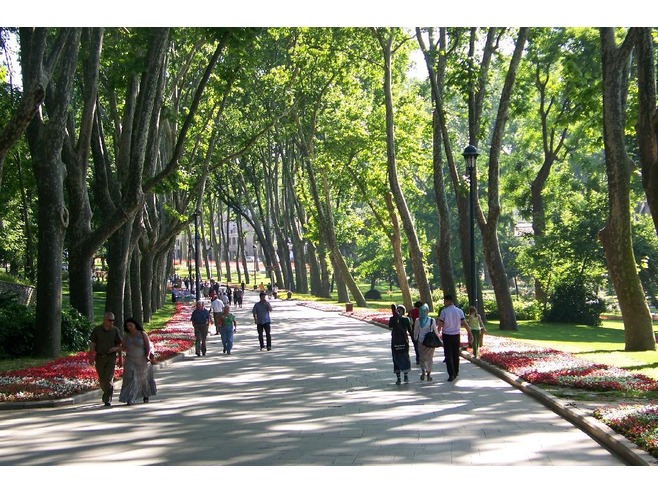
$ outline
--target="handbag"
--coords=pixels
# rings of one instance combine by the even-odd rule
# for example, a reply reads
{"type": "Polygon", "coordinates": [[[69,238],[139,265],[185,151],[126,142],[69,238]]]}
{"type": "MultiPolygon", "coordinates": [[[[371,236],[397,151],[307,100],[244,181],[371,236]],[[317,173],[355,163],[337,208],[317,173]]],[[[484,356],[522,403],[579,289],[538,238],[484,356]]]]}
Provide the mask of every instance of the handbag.
{"type": "Polygon", "coordinates": [[[434,348],[443,346],[442,345],[442,343],[440,339],[436,334],[432,328],[425,336],[422,342],[423,345],[427,347],[434,347],[434,348]]]}

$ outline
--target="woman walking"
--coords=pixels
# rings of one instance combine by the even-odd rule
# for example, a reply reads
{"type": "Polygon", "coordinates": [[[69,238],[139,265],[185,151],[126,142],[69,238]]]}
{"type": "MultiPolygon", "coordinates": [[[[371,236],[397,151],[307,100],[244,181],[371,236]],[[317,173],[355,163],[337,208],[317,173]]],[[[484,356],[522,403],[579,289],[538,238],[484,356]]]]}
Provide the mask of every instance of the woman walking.
{"type": "Polygon", "coordinates": [[[148,403],[150,395],[156,395],[157,389],[153,374],[152,364],[154,357],[150,340],[137,320],[129,318],[124,321],[124,333],[122,347],[126,353],[123,380],[119,401],[132,406],[138,398],[142,398],[144,403],[148,403]]]}
{"type": "Polygon", "coordinates": [[[401,385],[401,372],[404,372],[404,382],[408,384],[408,373],[410,369],[409,346],[409,332],[411,327],[410,320],[405,315],[406,310],[402,304],[396,307],[393,303],[391,306],[392,311],[392,315],[389,321],[389,326],[391,329],[391,348],[394,371],[397,377],[396,384],[401,385]]]}
{"type": "Polygon", "coordinates": [[[433,330],[438,337],[436,321],[428,316],[429,310],[428,304],[423,304],[419,309],[419,316],[414,325],[414,334],[413,339],[417,342],[419,354],[421,370],[420,380],[432,381],[431,373],[433,366],[433,360],[435,348],[423,345],[423,341],[426,334],[433,330]]]}

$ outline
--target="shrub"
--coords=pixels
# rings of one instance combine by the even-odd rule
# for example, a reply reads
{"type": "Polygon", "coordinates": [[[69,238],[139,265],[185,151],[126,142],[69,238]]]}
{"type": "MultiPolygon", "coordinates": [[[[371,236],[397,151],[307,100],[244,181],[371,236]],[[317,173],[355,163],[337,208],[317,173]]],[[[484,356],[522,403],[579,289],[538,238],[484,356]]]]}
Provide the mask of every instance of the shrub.
{"type": "Polygon", "coordinates": [[[514,300],[513,305],[517,320],[539,320],[541,316],[542,310],[541,303],[534,299],[526,300],[520,299],[522,300],[514,300]]]}
{"type": "Polygon", "coordinates": [[[542,316],[542,321],[553,322],[565,322],[597,326],[601,325],[600,314],[606,310],[605,301],[596,296],[593,289],[581,280],[571,280],[558,284],[549,299],[548,305],[542,316]]]}
{"type": "MultiPolygon", "coordinates": [[[[36,313],[34,307],[28,307],[19,303],[14,299],[0,299],[0,358],[11,358],[29,356],[33,355],[35,338],[36,313]]],[[[91,330],[91,326],[88,320],[72,307],[62,312],[61,331],[61,337],[62,351],[79,351],[87,349],[91,330]]]]}
{"type": "Polygon", "coordinates": [[[94,280],[92,284],[92,291],[95,292],[106,292],[107,288],[107,283],[103,281],[98,280],[94,280]]]}
{"type": "Polygon", "coordinates": [[[495,297],[484,297],[483,302],[484,306],[483,306],[485,314],[487,319],[496,320],[498,319],[498,315],[497,304],[495,297]]]}
{"type": "Polygon", "coordinates": [[[0,357],[19,357],[31,355],[33,347],[34,339],[35,309],[21,304],[14,299],[9,299],[5,298],[0,303],[0,357]]]}
{"type": "Polygon", "coordinates": [[[381,300],[382,298],[381,293],[376,289],[371,289],[364,294],[364,298],[368,300],[381,300]]]}
{"type": "Polygon", "coordinates": [[[67,310],[62,312],[61,331],[61,339],[62,349],[66,351],[79,351],[86,350],[88,346],[92,327],[88,319],[72,307],[67,310]]]}
{"type": "MultiPolygon", "coordinates": [[[[542,307],[540,303],[534,299],[513,299],[513,307],[515,314],[517,320],[539,320],[541,316],[542,307]]],[[[492,320],[499,320],[496,298],[484,297],[484,309],[487,319],[492,320]]]]}

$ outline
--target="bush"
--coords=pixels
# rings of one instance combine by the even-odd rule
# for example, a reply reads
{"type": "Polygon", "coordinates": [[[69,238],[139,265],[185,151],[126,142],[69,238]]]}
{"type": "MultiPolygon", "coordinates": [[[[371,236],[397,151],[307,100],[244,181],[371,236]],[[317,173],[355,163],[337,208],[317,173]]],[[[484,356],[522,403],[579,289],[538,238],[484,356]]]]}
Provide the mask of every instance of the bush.
{"type": "Polygon", "coordinates": [[[376,289],[371,289],[364,294],[364,298],[368,300],[381,300],[382,298],[381,293],[376,289]]]}
{"type": "Polygon", "coordinates": [[[61,342],[63,351],[82,351],[88,348],[92,326],[86,317],[82,315],[74,308],[70,308],[62,312],[61,331],[61,342]]]}
{"type": "Polygon", "coordinates": [[[106,292],[107,288],[107,283],[103,281],[99,280],[94,280],[92,284],[92,291],[95,292],[106,292]]]}
{"type": "MultiPolygon", "coordinates": [[[[539,320],[541,316],[542,308],[540,303],[534,299],[513,299],[513,308],[517,320],[539,320]]],[[[495,297],[491,298],[484,297],[484,309],[487,319],[492,320],[499,320],[497,304],[495,297]]]]}
{"type": "Polygon", "coordinates": [[[575,280],[571,281],[566,281],[558,284],[550,297],[548,306],[542,317],[542,321],[551,322],[564,322],[582,324],[590,326],[599,326],[601,323],[600,314],[606,310],[605,301],[597,297],[593,289],[584,282],[580,280],[575,280]]]}
{"type": "MultiPolygon", "coordinates": [[[[0,358],[12,358],[30,356],[34,353],[36,314],[34,307],[27,307],[19,303],[14,299],[0,299],[0,358]]],[[[88,320],[72,307],[62,312],[61,331],[61,337],[62,351],[81,351],[87,349],[92,328],[88,320]]]]}
{"type": "Polygon", "coordinates": [[[522,300],[514,300],[513,305],[517,320],[531,320],[535,321],[541,318],[542,309],[542,305],[537,300],[533,299],[526,300],[520,299],[522,300]]]}
{"type": "Polygon", "coordinates": [[[0,303],[0,357],[19,357],[31,355],[33,349],[34,339],[35,309],[21,304],[14,299],[9,299],[5,298],[0,303]]]}

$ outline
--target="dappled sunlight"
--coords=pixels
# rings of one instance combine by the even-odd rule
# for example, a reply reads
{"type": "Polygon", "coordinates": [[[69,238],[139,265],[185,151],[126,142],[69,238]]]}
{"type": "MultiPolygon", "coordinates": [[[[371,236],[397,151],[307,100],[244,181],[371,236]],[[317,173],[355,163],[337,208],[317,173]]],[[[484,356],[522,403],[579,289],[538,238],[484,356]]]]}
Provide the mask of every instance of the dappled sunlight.
{"type": "Polygon", "coordinates": [[[448,384],[440,350],[435,353],[434,382],[419,382],[417,366],[411,368],[410,383],[395,386],[390,353],[390,331],[333,313],[317,313],[293,304],[273,300],[272,352],[260,351],[249,309],[237,310],[238,330],[232,355],[222,355],[220,336],[209,337],[207,357],[186,356],[181,362],[156,369],[158,393],[149,404],[103,408],[91,403],[64,408],[8,412],[0,423],[0,463],[7,465],[133,464],[146,465],[320,465],[435,464],[521,464],[589,463],[592,455],[603,464],[619,463],[590,439],[529,398],[464,360],[458,381],[448,384]]]}

